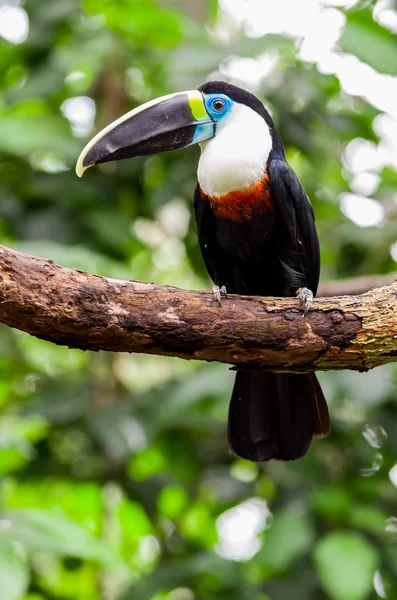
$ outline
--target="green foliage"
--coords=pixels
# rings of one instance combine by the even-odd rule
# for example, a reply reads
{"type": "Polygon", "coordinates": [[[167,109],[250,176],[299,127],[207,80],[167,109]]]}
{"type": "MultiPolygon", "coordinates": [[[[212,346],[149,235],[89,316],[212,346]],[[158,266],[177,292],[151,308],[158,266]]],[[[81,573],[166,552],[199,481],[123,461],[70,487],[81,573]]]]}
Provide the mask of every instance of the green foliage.
{"type": "Polygon", "coordinates": [[[387,73],[393,75],[397,75],[396,53],[397,49],[395,36],[386,29],[373,21],[370,12],[366,11],[356,11],[348,16],[348,21],[340,41],[341,46],[343,50],[357,56],[357,57],[382,73],[387,73]]]}
{"type": "Polygon", "coordinates": [[[315,559],[321,583],[334,600],[362,600],[368,597],[372,586],[372,581],[378,561],[378,557],[372,546],[363,538],[354,533],[336,531],[326,535],[317,545],[315,553],[315,559]]]}
{"type": "Polygon", "coordinates": [[[10,600],[19,600],[26,590],[29,583],[29,575],[27,566],[25,560],[18,553],[14,545],[3,540],[0,543],[0,588],[4,597],[10,600]]]}
{"type": "MultiPolygon", "coordinates": [[[[0,330],[0,598],[6,600],[272,600],[306,599],[360,600],[397,597],[397,464],[396,368],[391,365],[366,374],[332,372],[319,375],[332,413],[332,430],[328,439],[315,441],[307,456],[298,463],[254,465],[228,454],[225,425],[233,375],[226,366],[186,362],[171,358],[85,353],[55,346],[3,326],[0,330]]],[[[251,88],[270,108],[285,143],[287,155],[312,199],[321,242],[323,280],[395,270],[397,229],[395,216],[396,158],[375,163],[395,137],[385,106],[391,106],[392,86],[382,99],[352,93],[327,64],[305,61],[299,53],[300,40],[281,33],[253,34],[243,15],[252,3],[242,3],[239,15],[232,16],[232,3],[140,0],[0,1],[0,150],[0,231],[2,243],[65,265],[112,277],[139,279],[197,289],[211,287],[198,247],[192,207],[198,148],[91,168],[81,181],[74,174],[74,163],[89,136],[118,116],[155,96],[196,87],[211,75],[251,88]],[[377,223],[362,228],[341,210],[340,195],[360,191],[364,177],[373,186],[359,193],[372,198],[384,216],[377,223]],[[8,41],[3,24],[10,7],[29,20],[27,40],[8,41]],[[369,164],[352,165],[363,146],[373,154],[369,164]]],[[[333,2],[343,30],[335,50],[352,55],[381,73],[396,75],[396,42],[394,34],[377,20],[381,2],[357,2],[348,10],[333,2]]]]}
{"type": "Polygon", "coordinates": [[[112,562],[117,564],[117,557],[113,557],[109,549],[93,537],[79,525],[67,518],[60,512],[48,512],[37,509],[26,509],[22,511],[5,512],[4,517],[8,526],[2,536],[10,541],[19,542],[29,551],[40,551],[68,556],[78,556],[85,559],[99,562],[105,565],[112,565],[112,562]]]}
{"type": "Polygon", "coordinates": [[[287,571],[301,555],[305,555],[310,549],[314,541],[313,528],[310,520],[306,514],[300,509],[294,507],[279,510],[275,516],[270,528],[266,533],[263,545],[257,556],[257,560],[267,567],[271,573],[282,571],[287,571]]]}

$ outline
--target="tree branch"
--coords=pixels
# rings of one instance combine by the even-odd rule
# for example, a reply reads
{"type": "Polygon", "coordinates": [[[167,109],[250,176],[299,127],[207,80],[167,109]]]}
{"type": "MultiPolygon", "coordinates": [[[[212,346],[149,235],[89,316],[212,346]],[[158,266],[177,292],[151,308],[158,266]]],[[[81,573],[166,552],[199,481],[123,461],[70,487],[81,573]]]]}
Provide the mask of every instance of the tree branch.
{"type": "Polygon", "coordinates": [[[220,309],[210,292],[184,291],[176,288],[134,281],[122,281],[106,278],[59,266],[49,260],[34,257],[0,246],[0,322],[57,344],[85,350],[100,350],[154,354],[227,363],[249,369],[261,368],[281,371],[304,372],[312,370],[345,369],[365,370],[397,359],[397,322],[396,305],[397,283],[361,295],[315,300],[308,317],[304,318],[295,298],[268,298],[229,296],[220,309]]]}

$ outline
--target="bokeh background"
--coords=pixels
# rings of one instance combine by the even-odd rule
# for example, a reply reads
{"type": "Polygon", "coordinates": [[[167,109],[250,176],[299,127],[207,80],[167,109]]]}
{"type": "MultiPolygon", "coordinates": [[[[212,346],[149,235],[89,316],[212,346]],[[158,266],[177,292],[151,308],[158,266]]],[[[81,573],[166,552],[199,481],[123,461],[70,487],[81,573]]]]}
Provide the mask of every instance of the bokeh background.
{"type": "MultiPolygon", "coordinates": [[[[397,597],[397,369],[393,364],[362,375],[346,371],[319,374],[330,405],[333,426],[329,438],[315,441],[305,459],[296,463],[255,465],[229,455],[226,439],[226,418],[233,377],[227,366],[156,357],[86,353],[58,347],[3,326],[0,330],[0,600],[302,600],[359,600],[397,597]]],[[[13,248],[102,275],[166,283],[186,288],[207,289],[211,286],[200,256],[192,208],[198,148],[97,167],[78,180],[73,165],[89,136],[134,106],[165,93],[194,88],[210,78],[222,78],[256,93],[270,109],[286,145],[288,158],[313,201],[322,248],[322,281],[397,270],[397,6],[392,0],[365,1],[349,0],[173,0],[0,0],[0,241],[13,248]]]]}

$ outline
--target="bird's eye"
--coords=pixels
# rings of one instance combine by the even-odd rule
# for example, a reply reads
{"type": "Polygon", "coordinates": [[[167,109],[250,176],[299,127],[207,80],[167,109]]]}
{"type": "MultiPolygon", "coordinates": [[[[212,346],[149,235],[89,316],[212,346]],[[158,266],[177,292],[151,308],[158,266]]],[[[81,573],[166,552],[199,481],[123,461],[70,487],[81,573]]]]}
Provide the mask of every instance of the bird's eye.
{"type": "Polygon", "coordinates": [[[214,100],[213,99],[212,106],[215,111],[220,112],[225,108],[225,101],[219,98],[214,100]]]}

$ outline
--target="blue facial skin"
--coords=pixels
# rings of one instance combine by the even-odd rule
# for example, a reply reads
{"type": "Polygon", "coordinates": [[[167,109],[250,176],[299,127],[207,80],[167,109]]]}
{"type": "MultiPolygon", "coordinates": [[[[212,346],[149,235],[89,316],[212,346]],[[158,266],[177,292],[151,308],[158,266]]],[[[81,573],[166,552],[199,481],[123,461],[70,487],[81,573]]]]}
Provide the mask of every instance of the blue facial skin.
{"type": "Polygon", "coordinates": [[[204,102],[207,113],[213,119],[214,123],[206,123],[197,125],[193,139],[191,144],[199,143],[209,139],[215,135],[216,122],[226,116],[232,108],[233,102],[230,98],[223,94],[209,94],[204,96],[204,102]]]}
{"type": "Polygon", "coordinates": [[[233,102],[227,95],[221,94],[211,93],[213,94],[204,95],[204,101],[207,112],[215,122],[217,122],[228,114],[232,108],[233,102]]]}
{"type": "Polygon", "coordinates": [[[194,136],[191,142],[193,144],[199,143],[207,140],[211,138],[215,135],[215,123],[206,123],[197,125],[195,131],[194,136]]]}

